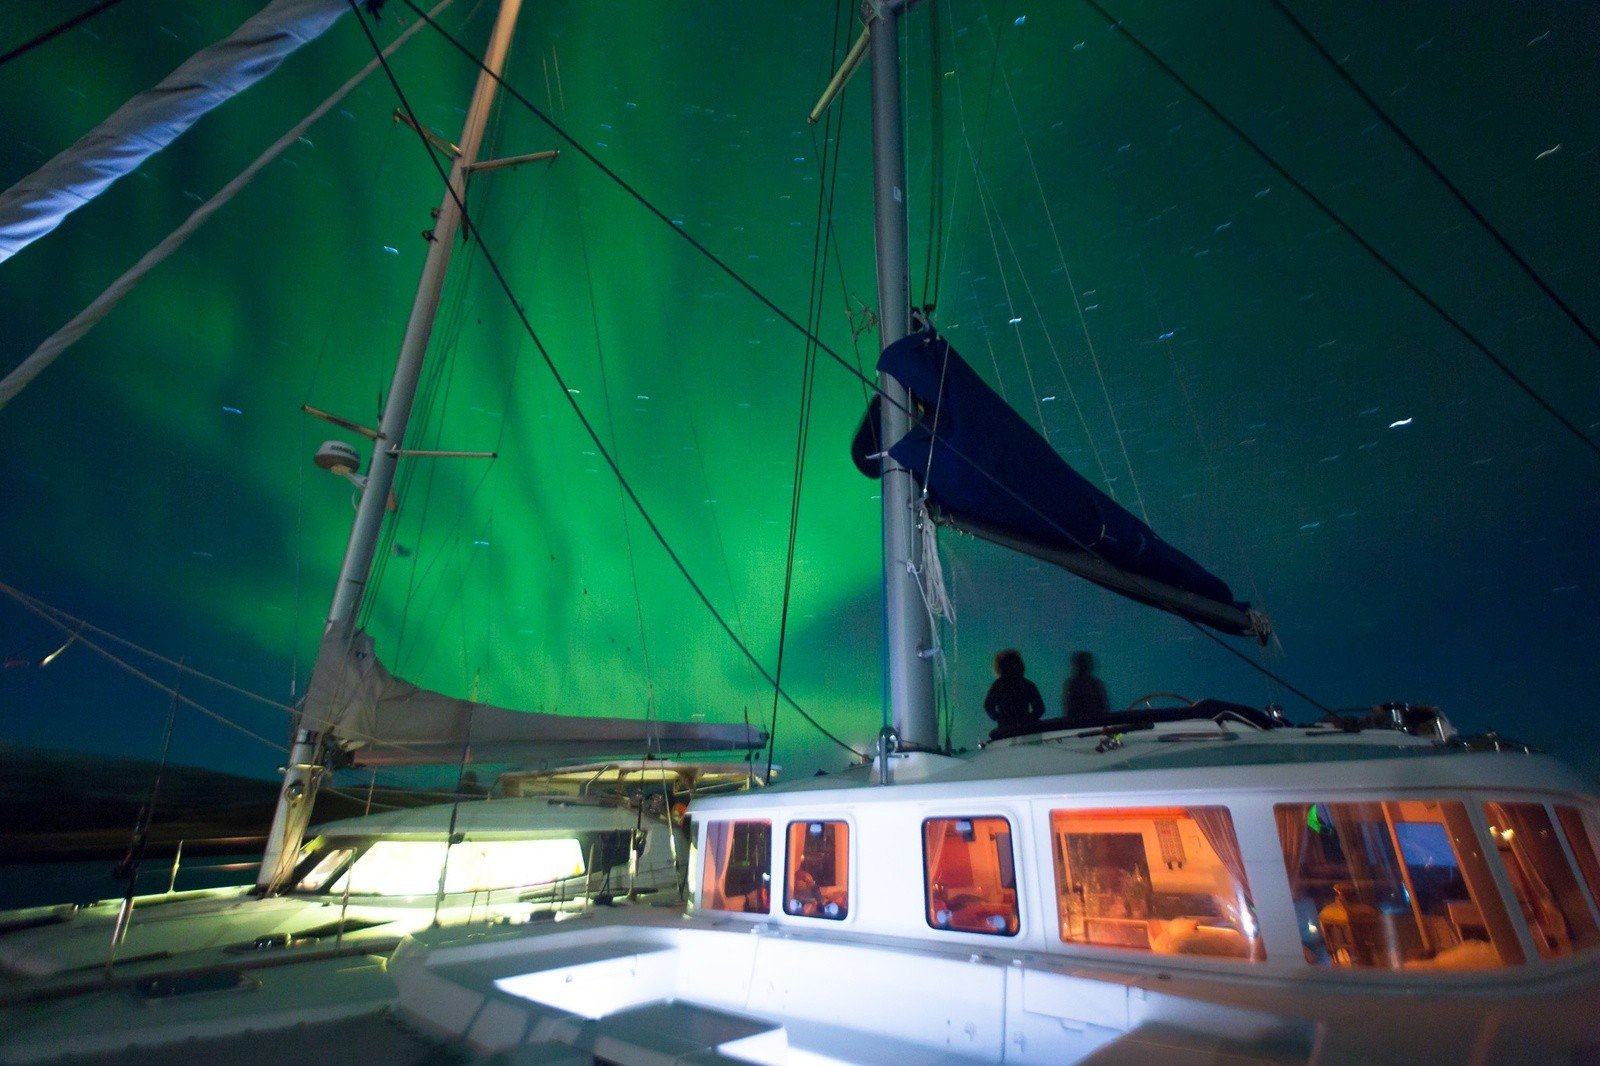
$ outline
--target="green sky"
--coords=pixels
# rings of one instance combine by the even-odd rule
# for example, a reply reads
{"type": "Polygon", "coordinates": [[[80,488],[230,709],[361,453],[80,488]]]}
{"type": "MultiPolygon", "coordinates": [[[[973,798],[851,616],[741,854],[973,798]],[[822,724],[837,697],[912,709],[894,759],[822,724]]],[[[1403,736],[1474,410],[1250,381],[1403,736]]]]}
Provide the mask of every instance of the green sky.
{"type": "MultiPolygon", "coordinates": [[[[1464,729],[1498,728],[1597,767],[1595,747],[1566,740],[1593,688],[1600,457],[1576,441],[1087,6],[940,0],[937,80],[927,3],[912,15],[906,41],[914,293],[924,292],[936,80],[942,90],[945,222],[936,321],[967,357],[1081,471],[1274,615],[1282,641],[1261,660],[1326,703],[1439,702],[1464,729]]],[[[153,650],[285,703],[304,685],[351,517],[350,489],[310,464],[317,443],[341,433],[300,413],[301,403],[374,422],[408,310],[440,184],[381,74],[364,84],[0,415],[0,580],[153,650]]],[[[807,317],[824,135],[804,118],[835,62],[830,4],[537,3],[525,10],[506,78],[671,219],[661,223],[582,157],[480,177],[468,205],[565,383],[696,580],[768,669],[776,660],[805,343],[680,237],[681,227],[796,319],[807,317]]],[[[454,260],[410,446],[499,451],[499,460],[412,461],[368,624],[390,668],[419,683],[531,710],[766,721],[773,697],[697,600],[621,493],[472,242],[454,260]]],[[[1585,320],[1600,323],[1599,15],[1580,2],[1421,7],[1315,2],[1294,9],[1585,320]]],[[[1588,434],[1600,438],[1600,356],[1266,3],[1122,4],[1125,23],[1588,434]]],[[[987,546],[947,538],[945,562],[959,617],[946,643],[958,744],[978,742],[992,651],[1017,645],[1052,704],[1073,648],[1094,649],[1116,703],[1153,690],[1287,703],[1292,717],[1316,715],[1181,623],[987,546]]],[[[371,56],[349,17],[40,242],[0,266],[7,370],[371,56]]],[[[845,449],[864,401],[858,380],[824,357],[809,432],[784,678],[799,702],[853,744],[876,732],[882,704],[876,485],[855,474],[845,449]]],[[[249,0],[131,0],[0,69],[0,184],[10,185],[259,6],[249,0]]],[[[31,665],[64,639],[11,601],[0,603],[2,737],[24,743],[149,756],[157,750],[168,698],[79,645],[46,669],[31,665]]],[[[871,367],[876,336],[851,337],[846,303],[874,305],[865,75],[846,93],[820,336],[849,363],[871,367]]],[[[450,46],[426,31],[396,57],[395,72],[422,121],[454,140],[473,73],[450,46]]],[[[185,710],[173,744],[180,760],[261,775],[278,765],[272,749],[185,710]]],[[[508,99],[491,124],[489,155],[558,147],[549,127],[508,99]]],[[[838,765],[843,754],[784,712],[776,755],[795,774],[838,765]]],[[[274,742],[286,735],[282,713],[189,681],[185,693],[274,742]]],[[[59,5],[30,2],[7,20],[0,51],[64,17],[59,5]]],[[[441,21],[476,47],[485,39],[493,5],[459,0],[441,21]]],[[[390,40],[409,13],[392,1],[376,32],[390,40]]],[[[128,662],[168,683],[174,671],[128,651],[128,662]]]]}

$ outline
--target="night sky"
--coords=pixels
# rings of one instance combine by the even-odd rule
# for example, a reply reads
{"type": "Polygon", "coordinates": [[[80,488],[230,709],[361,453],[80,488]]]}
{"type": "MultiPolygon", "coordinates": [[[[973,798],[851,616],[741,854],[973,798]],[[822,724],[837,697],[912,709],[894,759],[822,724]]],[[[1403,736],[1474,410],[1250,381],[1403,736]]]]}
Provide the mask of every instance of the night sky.
{"type": "MultiPolygon", "coordinates": [[[[936,80],[943,113],[944,236],[935,320],[960,350],[1078,469],[1274,616],[1282,647],[1236,646],[1325,703],[1436,702],[1467,732],[1493,728],[1600,772],[1589,725],[1599,674],[1600,455],[1563,428],[1083,2],[938,1],[938,70],[932,68],[929,3],[911,14],[906,38],[913,294],[926,292],[936,80]]],[[[831,4],[708,4],[530,0],[506,78],[671,219],[657,220],[580,155],[476,179],[468,206],[566,384],[562,391],[471,242],[458,250],[408,446],[500,452],[499,460],[411,460],[367,623],[388,666],[417,683],[514,707],[568,713],[768,720],[773,695],[696,598],[625,498],[568,404],[576,400],[699,585],[769,670],[777,656],[805,341],[679,237],[689,232],[795,319],[807,318],[825,131],[804,119],[836,62],[831,4]]],[[[0,415],[0,581],[160,654],[284,704],[303,691],[351,518],[352,489],[311,464],[319,442],[353,437],[299,412],[302,404],[375,423],[442,188],[381,71],[363,84],[0,415]]],[[[1591,328],[1600,327],[1600,9],[1586,2],[1419,4],[1294,0],[1293,9],[1591,328]]],[[[1587,434],[1600,440],[1600,355],[1266,1],[1117,4],[1115,15],[1587,434]]],[[[1150,690],[1284,704],[1299,721],[1319,714],[1180,622],[998,549],[946,536],[943,556],[959,619],[947,642],[957,745],[977,743],[993,651],[1015,645],[1054,707],[1072,650],[1093,649],[1116,706],[1150,690]]],[[[372,56],[349,15],[261,82],[0,269],[1,370],[8,370],[372,56]]],[[[865,397],[856,377],[822,356],[809,430],[783,681],[804,707],[857,747],[877,732],[882,699],[876,485],[855,473],[846,450],[865,397]]],[[[9,186],[261,5],[251,0],[130,0],[0,69],[0,187],[9,186]]],[[[64,635],[0,597],[0,740],[150,758],[158,754],[169,697],[79,645],[39,668],[64,635]]],[[[874,305],[865,72],[832,115],[841,151],[819,334],[849,365],[872,366],[875,336],[853,340],[845,306],[874,305]]],[[[456,139],[474,70],[426,29],[395,58],[394,69],[422,122],[456,139]]],[[[281,763],[272,748],[185,708],[176,716],[173,759],[263,777],[281,763]]],[[[273,743],[288,736],[284,713],[190,678],[183,693],[273,743]]],[[[485,153],[511,155],[563,146],[524,106],[503,99],[485,153]]],[[[786,709],[778,717],[777,760],[792,776],[845,758],[786,709]]],[[[70,14],[58,3],[9,3],[0,52],[70,14]]],[[[441,23],[478,48],[493,5],[457,0],[441,23]]],[[[164,684],[175,669],[95,638],[164,684]]],[[[392,0],[376,32],[391,40],[411,14],[392,0]]]]}

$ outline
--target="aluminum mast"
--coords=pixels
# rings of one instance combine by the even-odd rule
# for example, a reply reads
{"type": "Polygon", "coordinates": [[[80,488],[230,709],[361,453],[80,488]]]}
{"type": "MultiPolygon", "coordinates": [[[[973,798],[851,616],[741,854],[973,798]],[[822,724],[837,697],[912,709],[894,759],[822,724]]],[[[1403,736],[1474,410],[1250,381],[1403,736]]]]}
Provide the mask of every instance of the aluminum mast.
{"type": "MultiPolygon", "coordinates": [[[[939,741],[933,686],[931,626],[920,585],[922,543],[918,528],[920,493],[911,473],[887,455],[887,447],[910,431],[908,393],[893,377],[879,373],[880,442],[883,449],[881,491],[888,678],[892,721],[903,746],[937,750],[939,741]]],[[[870,30],[873,166],[880,350],[910,333],[910,297],[903,129],[899,57],[899,15],[910,0],[887,0],[873,4],[876,16],[870,30]]]]}
{"type": "MultiPolygon", "coordinates": [[[[522,0],[502,0],[470,106],[449,178],[449,187],[438,209],[423,270],[395,370],[334,595],[325,629],[348,640],[352,633],[372,563],[405,434],[450,259],[461,220],[458,198],[464,199],[467,175],[476,157],[522,0]]],[[[322,777],[326,774],[321,735],[298,724],[256,885],[260,892],[278,891],[292,872],[322,777]]]]}

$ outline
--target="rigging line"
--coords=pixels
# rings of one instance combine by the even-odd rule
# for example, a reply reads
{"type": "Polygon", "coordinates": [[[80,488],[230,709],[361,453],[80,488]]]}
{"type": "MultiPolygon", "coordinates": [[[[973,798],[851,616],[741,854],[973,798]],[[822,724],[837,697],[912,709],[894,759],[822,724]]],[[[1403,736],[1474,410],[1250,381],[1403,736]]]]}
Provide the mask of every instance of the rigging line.
{"type": "Polygon", "coordinates": [[[1217,635],[1198,623],[1188,619],[1183,619],[1195,630],[1252,668],[1325,713],[1332,713],[1330,708],[1290,682],[1263,664],[1252,659],[1238,649],[1225,642],[1217,635]]]}
{"type": "MultiPolygon", "coordinates": [[[[973,173],[975,195],[983,211],[993,245],[993,225],[989,220],[990,198],[978,159],[978,153],[973,149],[967,120],[961,78],[956,79],[957,110],[960,117],[963,144],[973,173]]],[[[1062,382],[1075,413],[1086,443],[1100,473],[1102,483],[1113,500],[1117,498],[1115,483],[1109,472],[1094,436],[1089,427],[1082,404],[1064,368],[1060,367],[1062,382]]],[[[990,348],[991,358],[996,364],[996,374],[999,379],[998,362],[994,358],[990,333],[985,323],[980,301],[976,301],[976,283],[974,282],[975,302],[986,345],[990,348]]],[[[994,251],[997,268],[1004,283],[1005,271],[996,246],[994,251]]],[[[1043,416],[1041,411],[1039,418],[1043,426],[1043,416]]]]}
{"type": "MultiPolygon", "coordinates": [[[[579,242],[587,286],[598,371],[607,425],[619,457],[618,437],[611,398],[589,247],[581,185],[575,189],[579,242]]],[[[653,719],[656,708],[655,693],[637,562],[633,541],[626,497],[618,488],[618,502],[628,559],[646,686],[646,721],[653,719]]]]}
{"type": "MultiPolygon", "coordinates": [[[[804,346],[799,408],[797,422],[783,588],[781,600],[777,654],[774,671],[774,696],[768,742],[767,772],[769,777],[775,757],[775,742],[779,701],[776,689],[781,683],[787,648],[787,631],[792,595],[795,561],[817,363],[815,347],[808,338],[804,346]]],[[[825,244],[827,227],[826,212],[830,191],[825,183],[819,188],[814,228],[811,276],[808,287],[808,332],[816,327],[826,283],[827,249],[825,244]]],[[[824,158],[820,166],[825,174],[828,162],[824,158]]]]}
{"type": "Polygon", "coordinates": [[[99,14],[117,5],[122,0],[104,0],[94,6],[46,31],[0,56],[0,67],[69,31],[99,14]]]}
{"type": "MultiPolygon", "coordinates": [[[[733,630],[723,615],[717,609],[668,540],[599,436],[594,426],[571,393],[552,356],[534,329],[525,309],[516,298],[508,280],[480,235],[478,248],[523,328],[532,341],[572,411],[651,532],[697,597],[740,651],[782,695],[786,702],[817,730],[840,747],[863,759],[869,758],[826,729],[778,685],[771,675],[733,630]]],[[[470,235],[478,232],[461,200],[448,181],[448,175],[427,138],[419,133],[419,140],[460,211],[463,231],[470,235]]],[[[422,128],[392,69],[385,58],[383,67],[400,103],[418,129],[422,128]]],[[[363,32],[376,53],[381,56],[381,50],[366,21],[357,17],[363,32]]],[[[407,1],[407,5],[425,19],[426,15],[407,1]]],[[[589,154],[578,145],[580,153],[589,154]]],[[[771,305],[782,316],[782,311],[771,305]]]]}
{"type": "Polygon", "coordinates": [[[1226,116],[1148,46],[1095,0],[1082,0],[1115,31],[1119,32],[1144,55],[1273,170],[1297,189],[1307,200],[1327,217],[1403,286],[1453,329],[1509,380],[1589,450],[1600,457],[1600,442],[1587,434],[1496,355],[1486,344],[1413,281],[1310,189],[1308,185],[1293,175],[1240,127],[1226,116]]]}
{"type": "MultiPolygon", "coordinates": [[[[485,67],[480,58],[425,13],[411,0],[401,0],[479,69],[490,75],[508,95],[517,100],[554,133],[659,221],[789,326],[804,334],[809,333],[802,324],[686,229],[674,224],[671,218],[513,86],[485,67]]],[[[822,352],[863,381],[872,386],[871,378],[860,369],[852,367],[835,349],[813,336],[812,340],[822,352]]]]}
{"type": "MultiPolygon", "coordinates": [[[[122,659],[94,641],[83,636],[80,631],[76,642],[92,650],[135,677],[219,723],[280,753],[288,753],[287,746],[270,740],[181,694],[176,687],[167,685],[122,659]]],[[[55,627],[70,634],[71,628],[51,615],[50,610],[29,602],[30,597],[13,596],[28,610],[55,627]]],[[[0,585],[8,593],[16,593],[8,586],[0,585]]],[[[181,671],[187,669],[180,663],[176,664],[181,671]]],[[[197,677],[205,676],[195,673],[197,677]]]]}
{"type": "Polygon", "coordinates": [[[89,632],[108,639],[162,664],[176,668],[183,674],[217,686],[237,695],[245,697],[292,715],[294,707],[248,690],[185,665],[182,661],[164,656],[42,601],[1,581],[0,590],[34,612],[51,616],[51,624],[64,631],[80,631],[89,632]]]}
{"type": "Polygon", "coordinates": [[[1600,338],[1562,297],[1558,295],[1536,270],[1443,172],[1430,157],[1356,80],[1282,0],[1271,0],[1272,4],[1369,108],[1497,243],[1591,343],[1600,349],[1600,338]]]}
{"type": "MultiPolygon", "coordinates": [[[[1084,340],[1119,446],[1141,514],[1148,525],[1149,514],[1125,440],[1091,333],[1081,299],[1064,252],[1064,247],[1040,175],[1030,141],[1024,134],[1020,110],[1007,73],[1001,66],[999,75],[1007,96],[1022,145],[1069,290],[1084,340]]],[[[1046,329],[1046,338],[1060,367],[1060,358],[1046,329]]],[[[1029,285],[1030,301],[1033,294],[1029,285]]]]}
{"type": "MultiPolygon", "coordinates": [[[[830,153],[836,169],[838,153],[829,138],[834,125],[831,112],[825,122],[820,147],[813,129],[814,147],[817,151],[819,180],[810,275],[808,283],[807,334],[802,362],[785,563],[774,676],[775,680],[767,749],[767,775],[769,779],[775,759],[776,735],[780,704],[776,688],[781,685],[787,650],[787,632],[792,595],[794,568],[815,380],[816,352],[810,338],[818,328],[826,282],[828,236],[831,232],[833,193],[829,171],[830,153]]],[[[832,54],[828,67],[837,69],[841,46],[842,5],[836,3],[832,54]]]]}

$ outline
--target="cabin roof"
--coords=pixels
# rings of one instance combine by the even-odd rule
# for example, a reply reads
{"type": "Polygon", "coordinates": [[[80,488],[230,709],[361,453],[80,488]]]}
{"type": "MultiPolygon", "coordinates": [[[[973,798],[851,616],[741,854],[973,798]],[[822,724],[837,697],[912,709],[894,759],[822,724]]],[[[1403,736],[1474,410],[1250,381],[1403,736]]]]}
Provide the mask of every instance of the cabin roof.
{"type": "Polygon", "coordinates": [[[1175,723],[1124,737],[1119,746],[1107,742],[1105,733],[1055,733],[996,743],[980,751],[953,756],[909,752],[896,756],[894,788],[881,787],[875,766],[858,766],[839,773],[790,782],[734,797],[708,798],[694,803],[696,811],[923,799],[993,796],[1025,797],[1087,793],[1158,792],[1167,797],[1224,791],[1374,788],[1386,790],[1478,787],[1543,789],[1587,795],[1593,787],[1554,758],[1522,751],[1473,751],[1396,731],[1343,732],[1334,728],[1196,729],[1193,723],[1175,723]]]}

